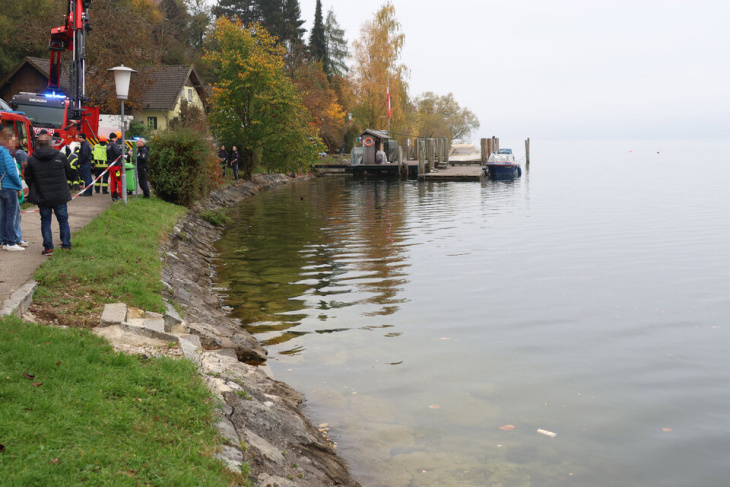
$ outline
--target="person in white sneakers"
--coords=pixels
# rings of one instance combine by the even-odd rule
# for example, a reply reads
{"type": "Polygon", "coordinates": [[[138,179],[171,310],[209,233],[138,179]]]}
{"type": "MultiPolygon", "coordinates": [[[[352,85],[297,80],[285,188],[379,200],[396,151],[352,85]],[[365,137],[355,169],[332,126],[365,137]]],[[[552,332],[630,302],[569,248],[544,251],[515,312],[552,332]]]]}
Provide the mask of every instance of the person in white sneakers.
{"type": "Polygon", "coordinates": [[[0,123],[0,238],[3,250],[12,251],[24,251],[25,249],[19,245],[16,236],[16,220],[18,213],[19,205],[18,200],[19,194],[22,194],[22,185],[15,162],[9,153],[8,146],[10,142],[8,131],[0,123]]]}

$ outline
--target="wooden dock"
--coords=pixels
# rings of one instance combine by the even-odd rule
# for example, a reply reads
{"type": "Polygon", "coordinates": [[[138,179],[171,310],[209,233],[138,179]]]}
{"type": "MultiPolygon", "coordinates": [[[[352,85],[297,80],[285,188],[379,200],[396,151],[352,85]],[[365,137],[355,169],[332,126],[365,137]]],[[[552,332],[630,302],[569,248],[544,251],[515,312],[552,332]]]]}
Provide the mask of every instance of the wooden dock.
{"type": "Polygon", "coordinates": [[[348,164],[314,165],[316,169],[324,174],[351,173],[354,178],[362,179],[373,178],[377,179],[404,180],[449,181],[480,181],[484,175],[481,166],[468,165],[452,166],[442,166],[436,171],[431,171],[418,177],[419,162],[411,160],[401,164],[396,163],[388,164],[362,164],[353,166],[348,164]]]}
{"type": "Polygon", "coordinates": [[[423,179],[427,181],[480,181],[484,176],[484,172],[481,166],[465,165],[454,166],[450,165],[444,168],[440,168],[437,172],[429,172],[422,176],[423,179]]]}

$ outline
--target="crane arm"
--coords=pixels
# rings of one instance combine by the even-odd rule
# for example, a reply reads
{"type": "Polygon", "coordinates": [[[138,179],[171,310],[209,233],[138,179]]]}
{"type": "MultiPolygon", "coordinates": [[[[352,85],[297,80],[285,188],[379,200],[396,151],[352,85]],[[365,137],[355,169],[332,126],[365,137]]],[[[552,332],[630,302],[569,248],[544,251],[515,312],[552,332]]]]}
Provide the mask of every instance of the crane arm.
{"type": "Polygon", "coordinates": [[[67,0],[68,8],[64,25],[51,29],[50,44],[50,67],[48,87],[51,91],[60,90],[61,66],[61,54],[67,50],[72,52],[72,61],[70,71],[70,90],[69,97],[71,101],[70,119],[80,121],[82,116],[82,103],[85,99],[85,61],[86,57],[85,46],[86,34],[92,29],[89,20],[88,9],[91,8],[92,0],[67,0]]]}

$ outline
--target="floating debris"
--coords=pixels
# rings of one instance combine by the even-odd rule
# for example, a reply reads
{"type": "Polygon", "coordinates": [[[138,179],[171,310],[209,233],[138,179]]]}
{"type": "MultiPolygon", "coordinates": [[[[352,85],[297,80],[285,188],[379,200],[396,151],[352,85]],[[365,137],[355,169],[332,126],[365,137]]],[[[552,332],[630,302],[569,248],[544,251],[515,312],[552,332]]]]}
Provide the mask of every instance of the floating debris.
{"type": "Polygon", "coordinates": [[[555,438],[557,435],[558,434],[547,430],[541,429],[537,429],[537,432],[540,434],[547,436],[551,438],[555,438]]]}
{"type": "Polygon", "coordinates": [[[511,424],[506,424],[508,425],[501,426],[498,428],[504,431],[511,431],[515,429],[516,428],[515,426],[511,424]]]}

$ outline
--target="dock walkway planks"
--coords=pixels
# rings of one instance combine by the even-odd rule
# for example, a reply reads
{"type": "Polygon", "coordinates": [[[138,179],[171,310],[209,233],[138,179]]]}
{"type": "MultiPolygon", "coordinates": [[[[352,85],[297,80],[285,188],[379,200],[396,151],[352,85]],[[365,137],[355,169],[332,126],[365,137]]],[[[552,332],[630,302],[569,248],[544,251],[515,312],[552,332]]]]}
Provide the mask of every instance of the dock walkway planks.
{"type": "Polygon", "coordinates": [[[481,166],[468,166],[464,165],[460,166],[453,166],[449,165],[449,167],[438,169],[438,172],[431,172],[423,175],[423,179],[427,181],[479,181],[485,176],[481,166]]]}

